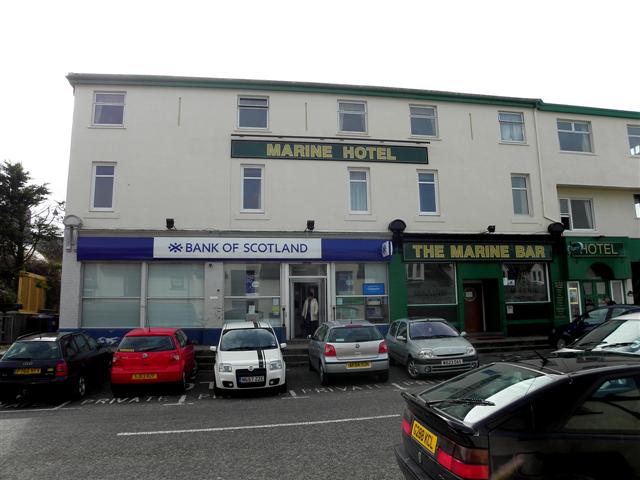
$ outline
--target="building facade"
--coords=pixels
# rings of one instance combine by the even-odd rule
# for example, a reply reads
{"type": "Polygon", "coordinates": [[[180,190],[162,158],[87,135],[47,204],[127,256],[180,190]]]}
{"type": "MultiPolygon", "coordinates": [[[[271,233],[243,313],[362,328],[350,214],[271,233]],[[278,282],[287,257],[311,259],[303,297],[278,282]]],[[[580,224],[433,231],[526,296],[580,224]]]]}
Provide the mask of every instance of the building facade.
{"type": "Polygon", "coordinates": [[[283,82],[144,76],[68,74],[75,98],[68,185],[60,328],[83,328],[98,337],[113,338],[136,326],[181,326],[197,341],[213,343],[224,321],[257,318],[269,320],[284,338],[304,337],[315,324],[304,316],[306,299],[312,294],[318,301],[317,321],[367,319],[385,330],[390,321],[408,315],[442,316],[468,332],[513,334],[544,333],[594,302],[612,298],[619,303],[632,303],[640,288],[640,113],[546,104],[540,100],[386,88],[283,82]]]}

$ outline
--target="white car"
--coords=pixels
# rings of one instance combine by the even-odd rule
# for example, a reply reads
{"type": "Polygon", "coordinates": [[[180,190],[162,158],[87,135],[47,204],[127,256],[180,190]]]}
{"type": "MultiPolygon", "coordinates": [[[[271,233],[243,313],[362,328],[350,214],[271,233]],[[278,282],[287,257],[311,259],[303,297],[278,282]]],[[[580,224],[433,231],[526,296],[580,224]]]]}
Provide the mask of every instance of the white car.
{"type": "Polygon", "coordinates": [[[286,348],[286,343],[280,344],[271,326],[265,322],[245,322],[241,321],[227,323],[223,326],[218,345],[209,347],[216,353],[214,394],[221,395],[229,391],[264,389],[272,389],[280,393],[287,392],[286,373],[286,368],[281,349],[286,348]]]}

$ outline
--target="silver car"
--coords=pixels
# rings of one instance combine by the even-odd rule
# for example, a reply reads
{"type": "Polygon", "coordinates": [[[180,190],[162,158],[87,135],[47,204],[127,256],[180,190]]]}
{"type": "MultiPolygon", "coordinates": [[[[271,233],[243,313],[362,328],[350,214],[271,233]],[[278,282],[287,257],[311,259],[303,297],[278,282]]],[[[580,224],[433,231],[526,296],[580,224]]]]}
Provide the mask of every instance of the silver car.
{"type": "Polygon", "coordinates": [[[343,375],[367,373],[376,374],[383,381],[387,381],[389,373],[389,362],[387,345],[382,335],[375,325],[364,321],[345,322],[331,321],[321,325],[309,339],[309,369],[318,371],[321,384],[325,386],[333,375],[343,375]]]}
{"type": "Polygon", "coordinates": [[[405,365],[410,377],[415,378],[422,374],[456,373],[470,370],[478,366],[478,358],[476,350],[464,337],[465,333],[460,334],[457,329],[443,319],[435,318],[423,318],[421,319],[399,319],[392,323],[386,337],[391,364],[398,363],[405,365]]]}

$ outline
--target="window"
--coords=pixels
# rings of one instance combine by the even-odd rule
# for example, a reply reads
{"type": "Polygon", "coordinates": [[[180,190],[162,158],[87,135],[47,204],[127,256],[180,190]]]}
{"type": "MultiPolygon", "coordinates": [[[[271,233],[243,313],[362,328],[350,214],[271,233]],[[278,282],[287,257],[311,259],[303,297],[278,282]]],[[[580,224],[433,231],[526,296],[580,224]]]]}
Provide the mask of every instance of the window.
{"type": "Polygon", "coordinates": [[[498,112],[500,129],[501,141],[506,142],[522,143],[525,141],[523,113],[514,112],[498,112]]]}
{"type": "Polygon", "coordinates": [[[365,320],[375,323],[388,323],[388,305],[387,266],[383,263],[341,263],[336,265],[335,277],[336,299],[335,316],[337,320],[365,320]]]}
{"type": "Polygon", "coordinates": [[[406,280],[408,299],[409,306],[422,305],[456,304],[456,283],[455,266],[451,263],[409,263],[405,265],[406,271],[406,280]]]}
{"type": "Polygon", "coordinates": [[[628,125],[627,128],[628,132],[629,146],[631,155],[640,155],[640,125],[628,125]]]}
{"type": "Polygon", "coordinates": [[[587,152],[592,152],[591,129],[589,122],[562,120],[557,120],[557,124],[560,146],[560,150],[564,151],[587,152]]]}
{"type": "Polygon", "coordinates": [[[238,124],[239,128],[248,128],[267,129],[268,125],[268,114],[269,102],[268,98],[260,97],[238,97],[238,124]]]}
{"type": "Polygon", "coordinates": [[[151,327],[203,327],[205,322],[204,317],[204,263],[179,263],[175,264],[151,263],[148,268],[147,299],[147,325],[151,327]],[[180,278],[182,287],[178,289],[174,288],[175,280],[180,278]]]}
{"type": "Polygon", "coordinates": [[[368,170],[349,170],[350,211],[352,213],[369,213],[369,207],[368,170]]]}
{"type": "Polygon", "coordinates": [[[99,164],[94,164],[93,169],[92,195],[91,202],[91,206],[93,210],[113,210],[113,200],[115,173],[115,165],[99,164]]]}
{"type": "Polygon", "coordinates": [[[263,212],[263,173],[264,167],[260,166],[244,166],[242,169],[242,211],[255,212],[263,212]]]}
{"type": "Polygon", "coordinates": [[[560,209],[561,221],[567,230],[592,230],[595,228],[594,223],[594,218],[592,208],[592,201],[589,199],[560,199],[560,209]]]}
{"type": "Polygon", "coordinates": [[[367,133],[367,119],[366,102],[347,102],[341,101],[338,102],[339,110],[339,130],[342,132],[346,132],[367,133]]]}
{"type": "Polygon", "coordinates": [[[505,301],[507,303],[518,303],[545,302],[549,301],[546,264],[542,263],[506,263],[502,265],[505,301]]]}
{"type": "Polygon", "coordinates": [[[125,92],[94,92],[93,121],[93,125],[122,126],[123,124],[124,109],[125,103],[125,92]]]}
{"type": "Polygon", "coordinates": [[[85,263],[83,268],[82,313],[81,323],[83,327],[135,327],[140,325],[141,266],[138,262],[133,264],[103,263],[85,263]]]}
{"type": "Polygon", "coordinates": [[[512,175],[511,178],[512,195],[513,203],[513,211],[515,215],[530,215],[528,185],[528,176],[524,175],[512,175]]]}
{"type": "Polygon", "coordinates": [[[435,107],[410,105],[410,112],[411,134],[418,136],[437,136],[437,112],[435,107]]]}
{"type": "Polygon", "coordinates": [[[278,263],[248,264],[239,264],[225,263],[224,268],[225,287],[224,308],[224,321],[231,321],[238,320],[245,321],[250,318],[246,315],[257,316],[258,320],[268,321],[274,326],[279,326],[281,322],[280,289],[280,267],[278,263]]]}
{"type": "Polygon", "coordinates": [[[640,218],[640,194],[634,194],[635,215],[637,217],[635,218],[640,218]]]}
{"type": "Polygon", "coordinates": [[[437,199],[438,199],[437,180],[437,173],[433,172],[419,171],[418,176],[419,204],[421,215],[437,214],[438,210],[437,199]]]}
{"type": "MultiPolygon", "coordinates": [[[[611,300],[618,304],[625,304],[626,302],[625,300],[624,283],[622,280],[611,280],[610,284],[611,294],[611,300]]],[[[617,312],[613,311],[611,316],[612,318],[621,314],[625,312],[617,312]]]]}

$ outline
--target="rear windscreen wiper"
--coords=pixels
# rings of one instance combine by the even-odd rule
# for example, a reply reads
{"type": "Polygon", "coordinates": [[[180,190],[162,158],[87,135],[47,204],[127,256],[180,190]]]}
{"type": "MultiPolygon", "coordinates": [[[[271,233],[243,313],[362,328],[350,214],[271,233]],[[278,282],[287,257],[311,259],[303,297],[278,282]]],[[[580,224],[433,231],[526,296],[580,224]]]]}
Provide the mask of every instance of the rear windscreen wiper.
{"type": "Polygon", "coordinates": [[[429,406],[443,403],[458,404],[472,405],[483,406],[494,406],[494,403],[486,400],[477,399],[473,398],[451,398],[449,399],[444,399],[428,401],[425,402],[425,405],[429,406]]]}
{"type": "Polygon", "coordinates": [[[639,343],[637,342],[618,342],[620,343],[616,343],[604,345],[599,346],[600,349],[616,348],[617,347],[627,346],[639,343]]]}

